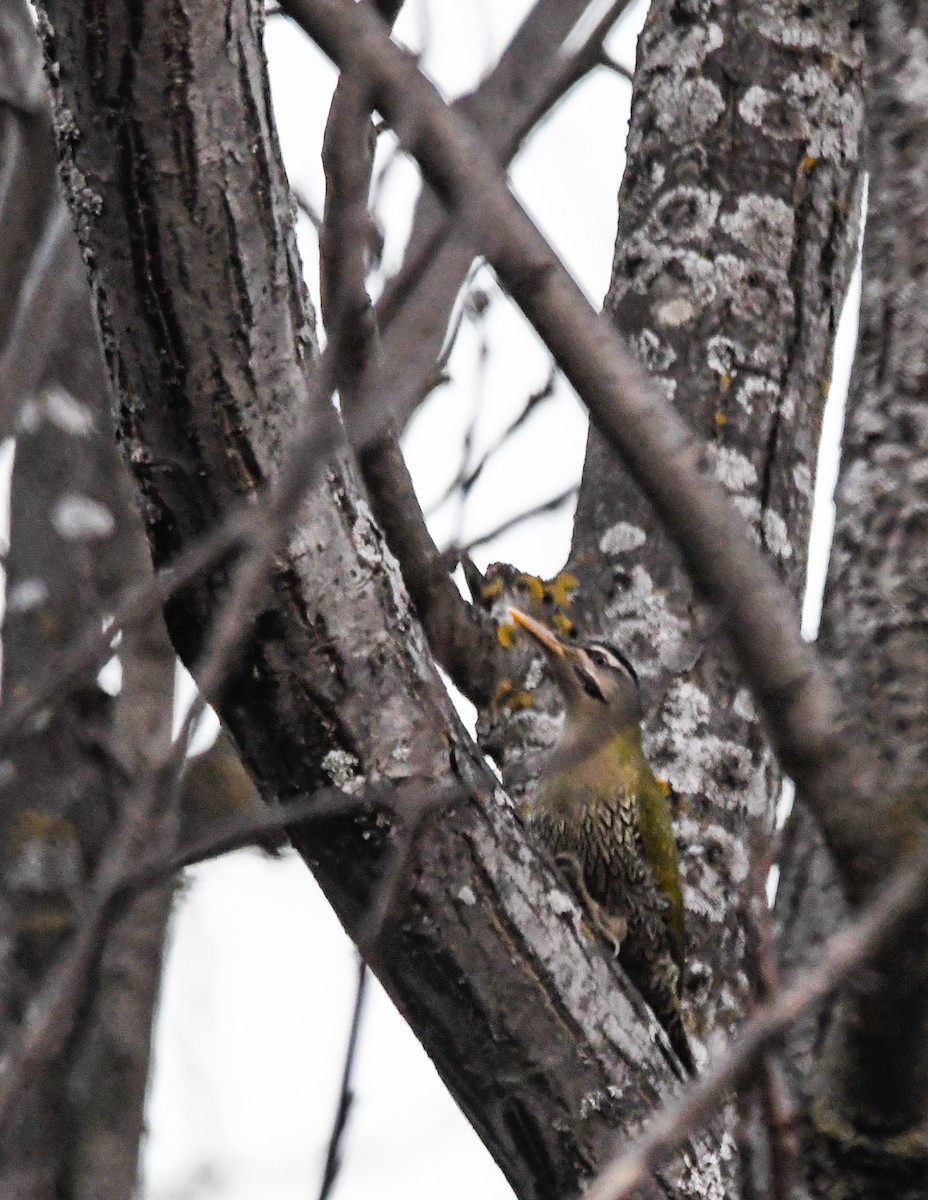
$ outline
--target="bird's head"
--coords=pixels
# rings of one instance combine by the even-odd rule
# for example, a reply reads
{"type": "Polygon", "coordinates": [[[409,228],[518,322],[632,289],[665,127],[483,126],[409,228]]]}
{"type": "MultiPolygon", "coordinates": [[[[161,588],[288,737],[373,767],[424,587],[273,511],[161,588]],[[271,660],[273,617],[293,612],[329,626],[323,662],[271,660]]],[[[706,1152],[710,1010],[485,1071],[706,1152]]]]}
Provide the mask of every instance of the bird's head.
{"type": "Polygon", "coordinates": [[[514,622],[528,633],[544,652],[552,675],[563,695],[568,725],[579,725],[591,732],[601,729],[604,736],[639,724],[641,717],[638,678],[628,659],[612,645],[600,639],[592,639],[565,644],[543,625],[517,609],[511,608],[510,614],[514,622]]]}

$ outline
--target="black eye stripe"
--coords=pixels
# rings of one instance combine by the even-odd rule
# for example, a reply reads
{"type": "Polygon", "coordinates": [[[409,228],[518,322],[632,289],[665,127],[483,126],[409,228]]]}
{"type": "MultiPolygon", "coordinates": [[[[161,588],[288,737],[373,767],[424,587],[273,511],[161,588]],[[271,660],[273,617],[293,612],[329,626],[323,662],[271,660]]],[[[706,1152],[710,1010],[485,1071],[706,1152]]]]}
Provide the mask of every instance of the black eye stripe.
{"type": "Polygon", "coordinates": [[[622,667],[630,676],[637,686],[639,682],[638,675],[630,661],[619,651],[615,647],[596,643],[587,644],[586,650],[593,661],[599,665],[608,665],[614,668],[622,667]],[[602,658],[596,658],[597,654],[602,658]]]}
{"type": "Polygon", "coordinates": [[[576,663],[574,666],[575,673],[582,687],[586,694],[601,702],[605,702],[606,698],[601,689],[594,675],[587,671],[581,663],[576,663]]]}

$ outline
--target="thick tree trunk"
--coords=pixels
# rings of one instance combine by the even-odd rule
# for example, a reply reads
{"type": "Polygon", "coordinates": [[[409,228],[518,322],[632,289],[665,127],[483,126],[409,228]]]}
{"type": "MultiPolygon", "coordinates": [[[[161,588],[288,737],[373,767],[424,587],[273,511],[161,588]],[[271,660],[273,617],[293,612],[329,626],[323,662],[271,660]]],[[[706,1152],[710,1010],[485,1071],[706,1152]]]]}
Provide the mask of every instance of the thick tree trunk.
{"type": "MultiPolygon", "coordinates": [[[[50,668],[78,632],[108,617],[118,591],[150,572],[150,559],[125,470],[112,439],[108,385],[92,320],[84,267],[59,190],[48,104],[34,29],[26,4],[7,4],[0,71],[4,86],[0,159],[3,163],[0,346],[0,417],[5,435],[15,438],[3,651],[3,698],[27,694],[37,671],[50,668]]],[[[50,970],[80,916],[85,889],[130,788],[133,771],[173,701],[174,657],[162,623],[155,621],[144,631],[128,630],[120,648],[124,682],[119,696],[109,696],[91,676],[63,694],[5,749],[0,796],[2,861],[0,1042],[5,1052],[20,1035],[50,970]]],[[[61,1051],[33,1078],[0,1142],[0,1195],[32,1200],[61,1197],[127,1200],[135,1193],[151,1030],[171,888],[162,885],[141,896],[112,926],[85,994],[75,999],[76,1025],[61,1032],[61,1051]]]]}
{"type": "MultiPolygon", "coordinates": [[[[828,382],[832,344],[855,253],[860,179],[859,144],[862,121],[862,48],[845,5],[724,1],[699,6],[699,20],[684,19],[685,4],[655,0],[640,42],[612,282],[606,305],[622,332],[709,449],[710,465],[788,582],[799,604],[804,581],[818,428],[828,382]]],[[[569,567],[579,582],[577,607],[585,624],[617,633],[647,681],[651,709],[647,745],[652,761],[673,787],[687,907],[687,985],[691,1025],[701,1041],[732,1031],[756,995],[757,923],[781,778],[743,682],[712,634],[714,617],[698,609],[689,578],[650,506],[600,436],[591,433],[569,567]]]]}
{"type": "MultiPolygon", "coordinates": [[[[416,837],[381,937],[367,949],[385,983],[521,1197],[571,1194],[611,1148],[615,1129],[635,1127],[675,1084],[674,1071],[651,1037],[652,1023],[622,976],[579,931],[576,914],[457,724],[411,614],[396,571],[344,461],[337,461],[311,493],[286,549],[280,553],[242,658],[216,701],[264,793],[286,799],[332,779],[348,787],[360,780],[416,781],[426,795],[455,780],[464,785],[464,798],[416,837]]],[[[80,233],[91,260],[97,310],[118,402],[120,437],[136,474],[156,561],[166,563],[277,470],[281,450],[309,396],[306,375],[315,346],[293,241],[290,206],[267,105],[257,4],[149,4],[133,17],[115,0],[87,9],[58,1],[43,6],[42,30],[56,92],[59,133],[80,233]]],[[[412,801],[397,814],[367,812],[293,835],[351,934],[364,942],[389,860],[422,814],[412,801]]],[[[183,658],[194,664],[228,571],[192,587],[170,607],[170,629],[183,658]]],[[[707,1138],[696,1138],[684,1160],[663,1175],[669,1195],[722,1195],[726,1170],[707,1138]]]]}
{"type": "MultiPolygon", "coordinates": [[[[928,600],[924,571],[926,519],[924,401],[926,384],[924,272],[928,256],[928,205],[924,183],[928,169],[928,113],[923,92],[912,87],[928,46],[928,7],[890,2],[865,6],[870,92],[868,140],[870,177],[858,351],[848,401],[836,506],[836,528],[823,611],[821,640],[842,681],[848,727],[870,749],[880,786],[870,803],[874,830],[894,830],[904,845],[925,823],[924,781],[928,762],[928,667],[924,629],[928,600]]],[[[895,937],[834,1014],[801,1027],[790,1045],[796,1078],[805,1081],[807,1119],[805,1137],[813,1195],[922,1197],[928,1194],[928,1020],[924,968],[926,929],[907,926],[895,937]],[[814,1075],[809,1066],[822,1059],[814,1075]]],[[[796,813],[786,845],[782,907],[784,955],[797,966],[814,957],[821,940],[841,925],[847,911],[816,830],[796,813]]]]}

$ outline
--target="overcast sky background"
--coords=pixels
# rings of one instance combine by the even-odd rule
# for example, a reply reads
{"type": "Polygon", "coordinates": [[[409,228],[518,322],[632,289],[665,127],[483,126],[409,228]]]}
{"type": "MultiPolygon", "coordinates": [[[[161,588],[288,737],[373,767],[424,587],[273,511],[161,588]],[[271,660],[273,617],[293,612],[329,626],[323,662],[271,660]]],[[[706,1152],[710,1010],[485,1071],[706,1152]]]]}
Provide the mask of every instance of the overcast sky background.
{"type": "MultiPolygon", "coordinates": [[[[143,1200],[311,1200],[317,1193],[334,1111],[356,980],[355,952],[303,863],[291,854],[277,862],[247,850],[190,871],[174,916],[156,1034],[143,1200]]],[[[513,1193],[442,1085],[423,1050],[376,983],[370,990],[355,1079],[355,1097],[337,1200],[474,1200],[502,1200],[513,1193]]],[[[631,86],[615,73],[600,70],[573,93],[524,150],[511,172],[515,190],[592,300],[599,305],[608,285],[631,86]]],[[[459,469],[462,436],[477,411],[474,454],[489,446],[548,376],[548,357],[527,325],[484,270],[476,280],[492,301],[482,328],[464,327],[451,363],[452,379],[415,418],[405,443],[423,506],[430,509],[459,469]]],[[[587,421],[570,389],[563,385],[487,469],[464,509],[448,502],[431,519],[436,539],[466,541],[565,489],[580,477],[587,421]]],[[[471,88],[493,63],[530,6],[529,0],[471,0],[466,4],[408,0],[397,26],[398,39],[424,53],[423,65],[450,98],[471,88]]],[[[321,213],[324,187],[319,154],[335,73],[326,59],[284,18],[273,18],[266,37],[277,123],[290,178],[321,213]]],[[[823,434],[809,591],[802,624],[814,634],[831,523],[831,497],[857,303],[855,290],[845,314],[823,434]]],[[[548,577],[562,566],[569,546],[571,510],[567,508],[522,526],[475,553],[478,566],[498,558],[548,577]]],[[[384,265],[387,274],[398,266],[417,188],[416,170],[398,159],[381,189],[380,210],[388,236],[384,265]]],[[[630,10],[608,44],[616,60],[630,67],[646,7],[642,0],[630,10]]],[[[311,295],[318,298],[316,234],[306,219],[300,222],[300,247],[311,295]]],[[[383,136],[377,165],[391,157],[389,136],[383,136]]]]}

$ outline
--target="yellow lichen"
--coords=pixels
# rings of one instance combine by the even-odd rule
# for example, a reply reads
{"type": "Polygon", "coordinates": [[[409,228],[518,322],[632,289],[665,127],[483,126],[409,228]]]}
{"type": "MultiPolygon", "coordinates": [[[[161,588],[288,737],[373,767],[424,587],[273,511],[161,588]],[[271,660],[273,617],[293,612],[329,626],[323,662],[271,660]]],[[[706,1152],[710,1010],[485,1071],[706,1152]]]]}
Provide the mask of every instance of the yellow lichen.
{"type": "Polygon", "coordinates": [[[577,589],[578,581],[573,574],[567,571],[562,571],[548,582],[547,591],[556,606],[562,608],[569,606],[572,602],[571,592],[577,589]]]}
{"type": "Polygon", "coordinates": [[[718,409],[714,415],[714,419],[716,426],[721,427],[728,423],[728,418],[724,411],[718,409]]]}
{"type": "Polygon", "coordinates": [[[71,822],[57,814],[43,813],[33,809],[27,809],[22,812],[11,833],[11,840],[14,846],[21,847],[30,841],[73,840],[76,836],[76,832],[71,822]]]}
{"type": "Polygon", "coordinates": [[[36,905],[21,918],[20,927],[22,932],[33,935],[56,935],[69,932],[74,926],[74,914],[70,906],[52,902],[36,905]]]}
{"type": "Polygon", "coordinates": [[[519,576],[518,581],[526,590],[529,594],[533,602],[540,605],[544,599],[545,587],[543,582],[539,577],[524,573],[519,576]]]}
{"type": "Polygon", "coordinates": [[[481,594],[482,598],[489,601],[497,598],[502,592],[504,588],[504,581],[501,577],[497,577],[484,585],[481,589],[481,594]]]}
{"type": "Polygon", "coordinates": [[[510,649],[516,642],[517,638],[516,625],[512,622],[502,622],[497,627],[497,636],[499,643],[506,649],[510,649]]]}
{"type": "Polygon", "coordinates": [[[571,619],[562,613],[556,611],[552,617],[552,625],[560,637],[572,637],[575,631],[575,626],[571,619]]]}
{"type": "Polygon", "coordinates": [[[809,171],[815,166],[818,160],[817,156],[806,154],[801,163],[801,169],[804,171],[809,171]]]}
{"type": "Polygon", "coordinates": [[[525,690],[520,690],[512,693],[506,701],[506,705],[513,711],[523,710],[532,706],[533,703],[532,694],[525,690]]]}

